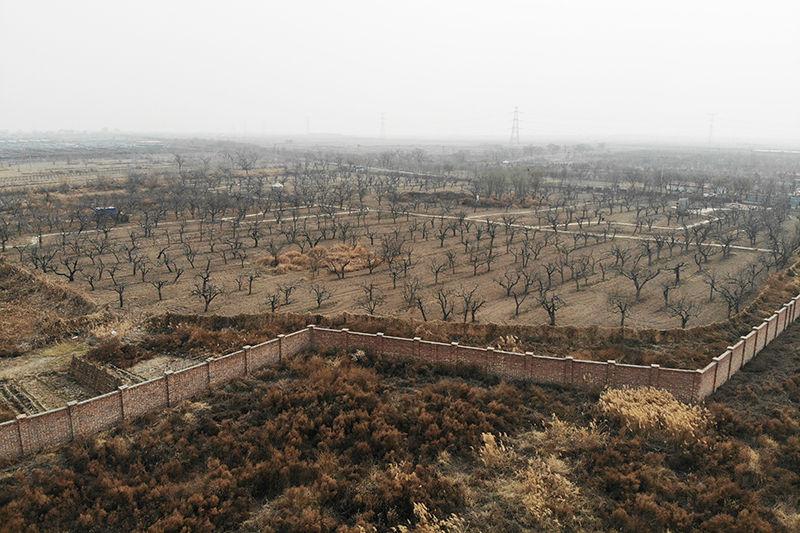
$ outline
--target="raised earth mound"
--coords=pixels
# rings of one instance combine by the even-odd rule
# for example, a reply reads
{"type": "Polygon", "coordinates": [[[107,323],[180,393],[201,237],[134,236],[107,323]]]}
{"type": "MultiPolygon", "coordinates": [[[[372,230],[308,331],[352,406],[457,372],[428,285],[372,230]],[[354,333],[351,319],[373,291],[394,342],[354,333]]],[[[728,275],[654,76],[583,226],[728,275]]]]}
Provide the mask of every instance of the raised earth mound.
{"type": "Polygon", "coordinates": [[[0,258],[0,341],[0,357],[6,357],[20,355],[32,349],[50,344],[58,340],[83,333],[97,318],[95,305],[77,292],[10,264],[0,258]]]}

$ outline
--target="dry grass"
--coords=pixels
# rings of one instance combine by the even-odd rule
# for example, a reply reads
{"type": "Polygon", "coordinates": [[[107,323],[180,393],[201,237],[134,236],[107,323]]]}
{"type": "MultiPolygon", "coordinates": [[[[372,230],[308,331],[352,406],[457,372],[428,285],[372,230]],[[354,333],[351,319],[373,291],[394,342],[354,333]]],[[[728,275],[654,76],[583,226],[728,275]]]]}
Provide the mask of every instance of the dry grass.
{"type": "Polygon", "coordinates": [[[479,460],[488,468],[505,470],[515,464],[518,458],[515,452],[492,434],[488,433],[484,433],[481,435],[483,443],[478,452],[479,460]]]}
{"type": "Polygon", "coordinates": [[[475,516],[477,521],[488,515],[500,514],[527,528],[537,531],[591,531],[596,519],[590,509],[589,502],[574,481],[573,467],[569,460],[559,456],[562,452],[575,447],[600,446],[603,438],[594,427],[581,428],[556,420],[543,431],[527,433],[513,441],[504,435],[482,434],[482,446],[475,453],[484,469],[476,470],[466,482],[472,492],[479,495],[477,504],[468,518],[475,516]]]}
{"type": "Polygon", "coordinates": [[[800,512],[798,512],[796,506],[786,503],[779,503],[774,509],[774,514],[779,524],[781,524],[788,531],[794,533],[800,532],[800,512]]]}
{"type": "Polygon", "coordinates": [[[370,261],[376,262],[377,258],[374,252],[369,251],[359,245],[351,246],[340,243],[329,248],[317,246],[304,253],[297,251],[291,251],[277,256],[277,265],[275,267],[276,258],[271,255],[257,259],[255,263],[277,274],[285,274],[290,272],[311,271],[316,271],[330,266],[335,268],[345,263],[344,272],[351,272],[359,271],[367,268],[370,261]]]}
{"type": "Polygon", "coordinates": [[[38,276],[22,268],[0,261],[0,343],[0,355],[6,356],[22,354],[30,350],[83,332],[89,324],[98,318],[91,314],[95,308],[94,304],[76,291],[70,286],[38,276]]]}
{"type": "Polygon", "coordinates": [[[585,452],[600,448],[604,445],[607,439],[605,434],[599,431],[595,423],[591,422],[588,426],[584,427],[564,422],[553,415],[553,420],[547,424],[543,431],[533,431],[522,434],[517,440],[517,448],[524,453],[534,453],[549,456],[559,457],[563,455],[578,452],[585,452]]]}
{"type": "Polygon", "coordinates": [[[148,317],[145,313],[137,311],[132,311],[116,310],[108,320],[97,324],[89,330],[89,334],[99,339],[105,339],[113,337],[120,338],[131,336],[145,323],[148,317]]]}
{"type": "Polygon", "coordinates": [[[454,514],[445,519],[440,519],[432,515],[425,505],[421,503],[414,503],[414,513],[417,523],[412,526],[397,526],[391,529],[397,533],[462,533],[470,531],[468,523],[462,518],[454,514]]]}
{"type": "Polygon", "coordinates": [[[699,406],[688,405],[677,400],[667,391],[648,387],[635,389],[624,388],[608,390],[601,395],[599,402],[599,409],[605,417],[620,424],[624,432],[629,432],[648,437],[664,438],[671,442],[688,442],[696,440],[704,434],[709,424],[707,413],[699,406]]]}

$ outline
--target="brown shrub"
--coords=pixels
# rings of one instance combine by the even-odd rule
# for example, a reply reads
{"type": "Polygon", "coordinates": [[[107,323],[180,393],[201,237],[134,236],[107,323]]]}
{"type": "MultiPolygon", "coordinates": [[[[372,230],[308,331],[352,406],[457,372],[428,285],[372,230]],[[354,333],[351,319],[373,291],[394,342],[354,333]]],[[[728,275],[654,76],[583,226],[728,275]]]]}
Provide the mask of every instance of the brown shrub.
{"type": "Polygon", "coordinates": [[[121,368],[129,368],[141,361],[149,359],[154,355],[152,351],[143,348],[137,345],[124,343],[115,338],[110,338],[105,340],[93,347],[87,352],[85,357],[89,360],[102,364],[112,364],[121,368]]]}

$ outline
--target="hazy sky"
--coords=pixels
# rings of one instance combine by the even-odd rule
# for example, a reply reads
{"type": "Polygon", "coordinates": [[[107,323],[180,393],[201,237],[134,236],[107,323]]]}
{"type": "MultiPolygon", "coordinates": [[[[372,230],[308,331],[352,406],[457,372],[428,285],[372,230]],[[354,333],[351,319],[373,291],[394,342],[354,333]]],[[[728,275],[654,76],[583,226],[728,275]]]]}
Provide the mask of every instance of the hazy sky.
{"type": "Polygon", "coordinates": [[[463,135],[510,139],[514,108],[518,106],[520,140],[534,142],[545,136],[585,136],[592,139],[618,135],[663,135],[708,140],[713,113],[713,136],[720,139],[780,138],[800,141],[800,1],[568,1],[318,1],[74,1],[0,0],[0,130],[113,129],[148,132],[261,134],[337,133],[379,137],[383,113],[386,137],[463,135]]]}

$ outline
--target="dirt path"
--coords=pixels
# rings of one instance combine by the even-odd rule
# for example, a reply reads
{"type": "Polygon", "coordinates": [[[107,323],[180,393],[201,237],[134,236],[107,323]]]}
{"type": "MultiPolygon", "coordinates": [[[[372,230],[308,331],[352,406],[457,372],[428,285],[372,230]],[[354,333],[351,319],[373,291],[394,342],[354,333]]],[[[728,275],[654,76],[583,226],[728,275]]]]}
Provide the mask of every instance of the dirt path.
{"type": "Polygon", "coordinates": [[[88,350],[84,344],[65,342],[40,350],[36,350],[19,357],[0,359],[0,379],[18,379],[25,376],[33,376],[41,373],[58,372],[67,372],[72,357],[82,355],[88,350]]]}

